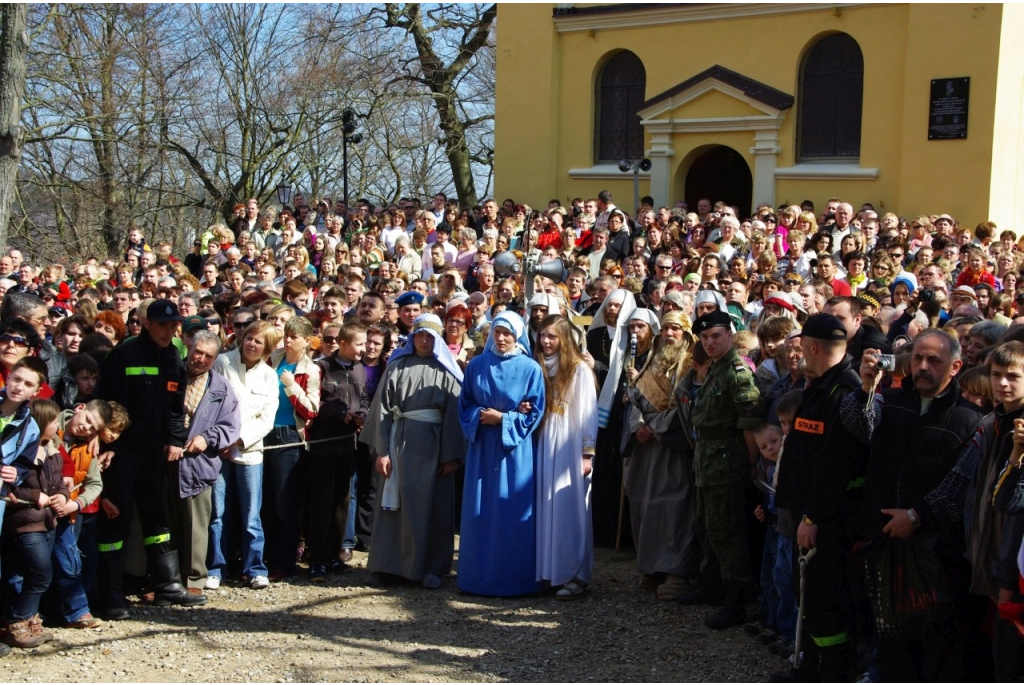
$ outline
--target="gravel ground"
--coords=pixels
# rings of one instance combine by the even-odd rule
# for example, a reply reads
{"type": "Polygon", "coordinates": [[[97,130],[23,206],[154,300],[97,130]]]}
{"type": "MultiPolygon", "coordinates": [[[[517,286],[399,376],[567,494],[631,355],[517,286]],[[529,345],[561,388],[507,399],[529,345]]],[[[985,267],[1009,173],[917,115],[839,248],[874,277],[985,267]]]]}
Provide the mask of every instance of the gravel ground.
{"type": "Polygon", "coordinates": [[[482,598],[460,593],[450,576],[439,590],[429,592],[415,585],[367,586],[366,554],[356,553],[351,573],[330,577],[325,585],[312,585],[302,576],[258,592],[226,582],[203,608],[187,609],[133,605],[133,619],[85,631],[54,628],[55,640],[35,650],[16,650],[3,661],[5,682],[238,682],[345,681],[356,682],[453,681],[522,682],[600,681],[761,681],[783,664],[738,629],[715,633],[701,624],[708,609],[658,602],[653,592],[637,588],[638,574],[631,556],[597,549],[596,572],[590,595],[581,601],[557,602],[551,594],[513,599],[482,598]]]}

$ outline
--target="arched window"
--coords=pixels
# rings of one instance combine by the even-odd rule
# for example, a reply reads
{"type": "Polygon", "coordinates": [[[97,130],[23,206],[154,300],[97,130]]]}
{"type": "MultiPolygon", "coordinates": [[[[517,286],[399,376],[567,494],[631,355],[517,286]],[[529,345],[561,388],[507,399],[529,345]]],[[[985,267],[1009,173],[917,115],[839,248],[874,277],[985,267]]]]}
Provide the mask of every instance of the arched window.
{"type": "Polygon", "coordinates": [[[624,51],[617,54],[607,62],[597,80],[595,98],[596,105],[595,156],[598,161],[618,161],[625,158],[638,159],[643,156],[643,130],[640,117],[637,113],[645,101],[646,72],[641,60],[632,52],[624,51]]]}
{"type": "Polygon", "coordinates": [[[863,55],[856,41],[848,34],[833,34],[821,39],[811,48],[804,61],[800,76],[799,113],[797,134],[799,155],[802,159],[844,158],[858,158],[860,153],[863,89],[863,55]]]}

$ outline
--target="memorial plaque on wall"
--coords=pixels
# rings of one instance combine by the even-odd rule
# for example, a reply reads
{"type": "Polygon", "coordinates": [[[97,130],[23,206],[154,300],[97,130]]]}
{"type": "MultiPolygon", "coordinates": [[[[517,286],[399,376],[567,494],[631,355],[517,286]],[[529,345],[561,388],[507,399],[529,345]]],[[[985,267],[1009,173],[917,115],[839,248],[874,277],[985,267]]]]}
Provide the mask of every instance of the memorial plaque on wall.
{"type": "Polygon", "coordinates": [[[970,77],[956,77],[952,78],[932,79],[931,85],[928,132],[928,140],[966,139],[967,133],[970,77]]]}

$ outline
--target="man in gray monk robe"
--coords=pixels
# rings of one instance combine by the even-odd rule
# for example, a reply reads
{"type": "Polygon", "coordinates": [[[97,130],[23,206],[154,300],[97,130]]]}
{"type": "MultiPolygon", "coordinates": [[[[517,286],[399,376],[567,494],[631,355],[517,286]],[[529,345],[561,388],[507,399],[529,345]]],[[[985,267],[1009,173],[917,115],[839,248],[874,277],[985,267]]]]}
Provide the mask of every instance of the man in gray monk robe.
{"type": "MultiPolygon", "coordinates": [[[[639,374],[631,369],[626,372],[630,380],[627,392],[630,405],[625,432],[631,439],[632,448],[626,451],[625,491],[629,501],[630,518],[639,569],[643,575],[640,587],[657,588],[658,600],[673,601],[685,591],[684,580],[699,571],[699,551],[694,532],[693,490],[691,473],[692,451],[677,413],[673,391],[676,382],[691,367],[693,350],[696,343],[687,318],[675,310],[665,314],[661,321],[659,345],[639,374]]],[[[630,333],[636,333],[642,346],[659,332],[659,322],[651,310],[637,309],[628,322],[630,333]]]]}
{"type": "Polygon", "coordinates": [[[455,516],[454,473],[464,461],[465,442],[459,419],[458,402],[463,374],[446,344],[441,320],[431,313],[416,317],[405,345],[392,354],[370,410],[361,438],[376,454],[376,470],[385,480],[377,492],[368,569],[375,574],[388,574],[419,582],[431,590],[439,587],[443,576],[450,573],[453,561],[455,516]]]}

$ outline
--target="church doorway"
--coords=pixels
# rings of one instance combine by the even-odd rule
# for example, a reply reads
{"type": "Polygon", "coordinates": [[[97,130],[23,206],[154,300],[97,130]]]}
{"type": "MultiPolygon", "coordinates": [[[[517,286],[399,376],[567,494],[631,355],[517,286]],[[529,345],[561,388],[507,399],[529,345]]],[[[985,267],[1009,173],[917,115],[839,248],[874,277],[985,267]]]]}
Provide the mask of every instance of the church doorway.
{"type": "Polygon", "coordinates": [[[742,155],[732,148],[722,145],[716,145],[708,149],[694,160],[686,174],[684,194],[689,211],[696,211],[699,199],[707,197],[713,203],[720,200],[739,208],[741,222],[751,211],[753,182],[750,168],[742,155]]]}

